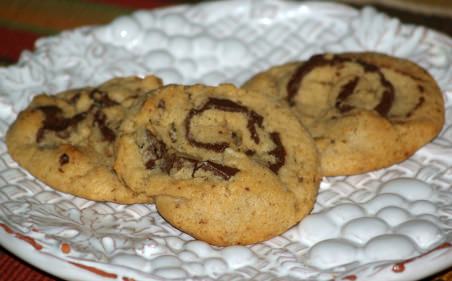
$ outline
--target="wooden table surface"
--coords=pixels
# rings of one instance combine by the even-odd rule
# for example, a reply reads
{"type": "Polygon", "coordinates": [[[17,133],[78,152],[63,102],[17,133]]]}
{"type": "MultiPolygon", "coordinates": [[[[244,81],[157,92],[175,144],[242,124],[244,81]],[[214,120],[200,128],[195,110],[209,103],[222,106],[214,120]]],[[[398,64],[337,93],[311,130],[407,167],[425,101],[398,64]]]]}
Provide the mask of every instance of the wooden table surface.
{"type": "MultiPolygon", "coordinates": [[[[144,8],[149,9],[185,3],[202,2],[195,0],[190,1],[178,0],[0,0],[0,37],[2,41],[0,45],[0,66],[14,64],[23,50],[32,50],[34,42],[39,37],[55,34],[65,29],[86,25],[107,23],[119,16],[130,13],[135,10],[144,8]]],[[[427,26],[452,36],[452,0],[341,0],[358,8],[367,4],[371,4],[378,9],[407,23],[412,23],[427,26]]],[[[17,281],[48,281],[61,280],[26,263],[0,247],[0,281],[12,280],[17,281]]],[[[422,281],[452,281],[452,268],[426,279],[422,281]]]]}

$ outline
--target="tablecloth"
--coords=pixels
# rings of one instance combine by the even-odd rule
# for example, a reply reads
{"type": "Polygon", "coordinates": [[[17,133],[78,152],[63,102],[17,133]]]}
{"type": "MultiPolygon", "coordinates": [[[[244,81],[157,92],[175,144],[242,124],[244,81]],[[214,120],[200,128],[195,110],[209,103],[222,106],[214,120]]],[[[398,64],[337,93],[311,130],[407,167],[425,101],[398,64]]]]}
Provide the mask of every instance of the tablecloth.
{"type": "MultiPolygon", "coordinates": [[[[197,0],[188,1],[184,0],[0,0],[0,66],[15,63],[23,50],[32,50],[37,38],[54,34],[64,30],[86,25],[101,24],[107,23],[119,16],[128,14],[138,9],[151,9],[184,3],[190,3],[201,2],[197,0]]],[[[405,22],[424,25],[448,34],[452,37],[452,0],[410,0],[406,2],[399,0],[374,1],[370,0],[342,0],[358,7],[367,4],[372,4],[382,11],[399,18],[405,22]]],[[[53,281],[59,279],[39,270],[0,248],[0,281],[12,280],[17,281],[53,281]]],[[[452,269],[426,279],[424,280],[447,281],[452,280],[452,269]]]]}

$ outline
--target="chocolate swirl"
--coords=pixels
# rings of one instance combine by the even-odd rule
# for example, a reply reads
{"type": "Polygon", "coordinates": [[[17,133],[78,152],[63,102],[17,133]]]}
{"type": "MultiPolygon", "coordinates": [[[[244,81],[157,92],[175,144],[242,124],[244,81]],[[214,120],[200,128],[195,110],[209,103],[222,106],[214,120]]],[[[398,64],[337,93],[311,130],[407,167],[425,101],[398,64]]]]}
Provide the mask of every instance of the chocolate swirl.
{"type": "Polygon", "coordinates": [[[247,129],[249,130],[251,137],[257,145],[260,141],[259,136],[257,132],[256,126],[262,127],[263,117],[255,112],[250,110],[246,107],[232,101],[224,99],[211,98],[199,109],[193,109],[189,112],[185,121],[186,137],[190,144],[194,146],[203,148],[217,152],[222,152],[230,146],[227,142],[213,143],[207,143],[201,142],[196,140],[191,133],[191,121],[194,116],[201,114],[205,111],[211,109],[215,109],[224,111],[229,112],[237,112],[245,114],[248,120],[247,123],[247,129]]]}
{"type": "Polygon", "coordinates": [[[112,142],[116,139],[116,135],[114,131],[107,126],[107,118],[106,116],[102,111],[98,110],[94,115],[94,119],[93,123],[97,125],[105,141],[112,142]]]}
{"type": "Polygon", "coordinates": [[[350,95],[352,95],[356,87],[359,80],[359,79],[360,78],[356,77],[355,78],[344,85],[341,90],[336,100],[336,102],[335,107],[342,113],[348,112],[349,111],[353,109],[353,107],[349,105],[343,104],[343,101],[347,99],[350,95]]]}
{"type": "Polygon", "coordinates": [[[274,144],[275,144],[275,148],[268,153],[273,156],[274,156],[275,160],[273,163],[269,161],[268,165],[269,169],[273,171],[276,174],[279,170],[285,163],[286,152],[282,144],[279,133],[274,132],[270,134],[270,137],[274,144]]]}
{"type": "MultiPolygon", "coordinates": [[[[390,110],[394,100],[394,86],[385,77],[378,66],[366,62],[361,60],[340,56],[334,56],[330,59],[322,55],[315,55],[297,68],[291,78],[290,78],[286,88],[287,92],[287,96],[286,99],[290,106],[295,106],[295,97],[298,93],[301,84],[306,76],[317,67],[328,66],[336,66],[347,62],[351,62],[359,64],[365,72],[369,72],[376,73],[379,77],[380,82],[384,89],[379,103],[375,106],[374,110],[382,116],[386,117],[390,110]]],[[[352,110],[354,107],[350,105],[345,105],[344,102],[349,96],[353,94],[354,90],[359,82],[360,78],[356,76],[355,78],[342,87],[335,104],[335,107],[342,113],[352,110]]]]}
{"type": "MultiPolygon", "coordinates": [[[[231,100],[215,98],[209,98],[207,102],[203,106],[198,109],[191,109],[186,117],[185,122],[186,138],[191,145],[220,153],[230,146],[229,142],[208,143],[197,141],[191,132],[191,122],[194,116],[202,114],[205,111],[213,109],[229,112],[235,112],[244,114],[247,119],[247,128],[254,143],[259,144],[261,140],[257,130],[258,127],[262,129],[263,127],[263,117],[254,111],[231,100]]],[[[274,162],[268,162],[268,166],[274,173],[278,173],[279,169],[284,165],[285,161],[286,152],[281,142],[279,133],[275,132],[269,134],[275,148],[267,154],[274,156],[274,162]]],[[[251,157],[256,152],[251,150],[246,150],[244,153],[251,157]]]]}
{"type": "Polygon", "coordinates": [[[96,88],[97,89],[93,89],[89,94],[89,96],[93,101],[95,106],[99,108],[100,107],[104,108],[114,106],[119,104],[108,96],[108,93],[104,91],[102,91],[96,88]]]}
{"type": "Polygon", "coordinates": [[[51,131],[57,132],[57,133],[65,130],[76,125],[83,120],[87,116],[86,112],[79,113],[69,118],[64,117],[62,110],[58,106],[49,105],[47,106],[41,106],[36,108],[44,113],[45,116],[42,127],[37,131],[36,140],[38,143],[42,141],[44,134],[46,130],[51,131]]]}
{"type": "Polygon", "coordinates": [[[235,168],[223,165],[218,164],[214,162],[208,160],[206,161],[197,162],[194,167],[192,177],[196,172],[197,170],[202,169],[208,171],[210,171],[219,176],[220,176],[226,180],[230,180],[228,179],[237,173],[240,170],[235,168]]]}
{"type": "Polygon", "coordinates": [[[405,117],[408,118],[410,118],[416,110],[420,108],[424,103],[425,101],[425,99],[422,95],[418,100],[416,104],[412,110],[407,113],[406,113],[405,117]]]}
{"type": "MultiPolygon", "coordinates": [[[[65,117],[61,108],[55,105],[40,106],[35,109],[42,111],[45,116],[42,127],[38,131],[36,137],[37,143],[41,142],[46,131],[55,131],[60,138],[68,138],[71,134],[66,130],[75,126],[87,117],[89,113],[94,112],[94,116],[93,125],[97,125],[105,141],[112,142],[116,139],[116,135],[114,131],[107,126],[107,116],[100,110],[103,108],[119,105],[116,101],[110,99],[107,92],[101,91],[99,89],[95,89],[88,93],[93,102],[91,106],[87,111],[81,112],[71,117],[67,118],[65,117]]],[[[76,93],[73,97],[68,100],[69,104],[74,105],[80,98],[81,93],[76,93]]]]}
{"type": "Polygon", "coordinates": [[[201,170],[209,172],[225,180],[229,180],[233,176],[241,170],[236,168],[216,163],[208,160],[204,161],[189,157],[169,150],[164,142],[160,140],[148,130],[146,130],[146,137],[147,145],[144,149],[144,157],[148,159],[145,160],[145,167],[150,170],[158,168],[164,172],[170,174],[175,171],[178,171],[187,166],[192,170],[191,177],[196,177],[196,173],[201,170]]]}

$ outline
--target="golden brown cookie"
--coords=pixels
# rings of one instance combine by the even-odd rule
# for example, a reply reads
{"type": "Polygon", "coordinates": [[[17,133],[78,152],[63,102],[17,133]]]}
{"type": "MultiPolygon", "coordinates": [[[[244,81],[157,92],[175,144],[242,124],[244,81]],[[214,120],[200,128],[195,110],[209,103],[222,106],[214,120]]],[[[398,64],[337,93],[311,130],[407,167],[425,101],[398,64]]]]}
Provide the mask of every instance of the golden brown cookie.
{"type": "Polygon", "coordinates": [[[171,224],[194,237],[216,245],[250,244],[268,239],[285,231],[309,213],[313,207],[320,179],[318,156],[313,140],[287,106],[263,95],[238,89],[231,85],[211,87],[201,85],[189,86],[170,85],[154,91],[150,96],[121,126],[121,135],[117,143],[117,153],[115,169],[125,183],[137,192],[143,192],[154,197],[157,210],[171,224]]]}
{"type": "Polygon", "coordinates": [[[137,77],[118,78],[110,80],[95,88],[84,88],[71,90],[54,95],[43,94],[36,96],[28,107],[18,115],[17,119],[11,126],[6,136],[6,141],[10,155],[23,167],[39,179],[55,189],[88,199],[99,201],[110,201],[118,203],[143,203],[152,200],[147,196],[133,191],[120,182],[112,168],[114,155],[114,144],[119,126],[129,109],[139,96],[162,85],[160,79],[153,76],[149,76],[142,79],[137,77]]]}
{"type": "Polygon", "coordinates": [[[294,112],[311,133],[319,150],[323,175],[328,176],[357,174],[389,166],[406,159],[422,146],[432,140],[440,131],[444,123],[444,103],[441,91],[432,77],[423,69],[410,61],[378,53],[365,52],[361,53],[327,54],[317,55],[304,62],[295,62],[275,67],[256,75],[243,85],[244,89],[254,90],[275,96],[289,104],[294,112]]]}

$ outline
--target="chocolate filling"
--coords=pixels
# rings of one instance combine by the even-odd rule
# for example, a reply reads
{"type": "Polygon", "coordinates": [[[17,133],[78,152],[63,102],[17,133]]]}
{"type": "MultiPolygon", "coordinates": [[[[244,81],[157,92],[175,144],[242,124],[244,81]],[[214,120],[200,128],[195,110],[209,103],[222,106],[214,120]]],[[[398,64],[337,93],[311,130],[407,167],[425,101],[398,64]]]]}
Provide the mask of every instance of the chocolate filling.
{"type": "Polygon", "coordinates": [[[353,107],[349,105],[343,104],[343,101],[347,99],[350,95],[352,95],[356,87],[359,80],[359,79],[360,78],[356,77],[355,78],[344,85],[341,90],[336,100],[336,102],[335,107],[342,113],[348,112],[349,111],[353,109],[353,107]]]}
{"type": "Polygon", "coordinates": [[[215,109],[224,111],[229,112],[237,112],[245,114],[248,120],[247,125],[247,129],[249,130],[251,137],[257,145],[260,141],[259,136],[257,132],[256,126],[262,127],[263,117],[251,110],[246,107],[232,101],[224,99],[211,98],[199,109],[191,109],[187,116],[185,120],[186,137],[190,144],[194,146],[210,150],[217,152],[222,152],[230,146],[227,142],[213,143],[206,143],[197,141],[191,134],[191,121],[194,116],[201,114],[205,111],[211,109],[215,109]]]}
{"type": "MultiPolygon", "coordinates": [[[[346,62],[353,62],[358,64],[363,68],[365,72],[374,72],[379,76],[380,82],[384,88],[379,104],[376,105],[374,109],[376,111],[382,116],[386,117],[394,101],[394,86],[386,79],[378,66],[356,59],[339,56],[334,56],[330,59],[325,58],[323,55],[315,55],[297,68],[287,84],[287,95],[286,99],[290,106],[294,106],[295,104],[294,98],[298,93],[298,91],[303,80],[307,75],[317,67],[328,66],[334,66],[342,64],[346,62]]],[[[347,97],[353,94],[353,91],[359,81],[359,77],[357,77],[348,83],[343,87],[336,103],[336,108],[343,113],[355,108],[352,106],[343,104],[343,103],[347,97]]]]}
{"type": "MultiPolygon", "coordinates": [[[[186,138],[191,145],[220,153],[229,147],[229,143],[225,142],[213,143],[209,143],[201,142],[195,139],[191,132],[191,119],[209,109],[214,109],[229,112],[236,112],[244,114],[247,119],[247,128],[250,133],[250,137],[256,144],[260,144],[260,138],[256,127],[263,128],[263,117],[254,111],[231,100],[215,98],[209,98],[207,102],[199,109],[191,109],[188,114],[185,120],[186,138]]],[[[274,163],[267,163],[268,167],[275,173],[278,173],[279,169],[284,165],[286,153],[284,148],[281,142],[279,133],[275,132],[270,133],[270,138],[274,144],[275,148],[267,154],[274,156],[275,160],[274,163]]],[[[253,156],[256,152],[252,150],[246,150],[245,153],[249,156],[253,156]]]]}
{"type": "Polygon", "coordinates": [[[101,111],[99,110],[95,112],[94,117],[93,123],[97,125],[103,137],[103,139],[109,142],[113,142],[116,138],[116,136],[115,132],[106,125],[106,115],[101,111]]]}
{"type": "Polygon", "coordinates": [[[216,163],[208,160],[204,161],[185,156],[169,150],[166,145],[148,130],[146,132],[146,140],[148,144],[144,149],[144,155],[147,160],[145,160],[145,167],[150,170],[160,168],[164,173],[171,174],[174,170],[177,171],[188,165],[192,170],[191,177],[196,177],[196,173],[200,170],[208,171],[216,176],[223,178],[224,180],[228,180],[238,172],[240,171],[239,169],[216,163]]]}
{"type": "Polygon", "coordinates": [[[77,103],[81,96],[81,94],[82,93],[78,92],[72,96],[69,100],[69,102],[71,105],[75,105],[77,103]]]}
{"type": "Polygon", "coordinates": [[[200,169],[211,172],[218,176],[222,177],[223,179],[228,180],[233,176],[240,170],[235,168],[223,165],[218,164],[214,162],[208,160],[206,161],[199,161],[195,163],[195,167],[194,167],[192,176],[194,177],[196,171],[200,170],[200,169]]]}
{"type": "Polygon", "coordinates": [[[158,160],[159,160],[165,159],[167,163],[168,160],[168,155],[167,148],[164,142],[163,142],[159,140],[148,130],[146,132],[146,139],[148,143],[148,145],[146,148],[145,155],[148,159],[145,164],[146,168],[149,169],[154,169],[158,160]]]}
{"type": "Polygon", "coordinates": [[[90,93],[89,95],[92,100],[93,100],[95,105],[98,107],[109,107],[113,106],[118,105],[118,103],[109,97],[107,92],[99,90],[100,89],[93,89],[90,93]]]}
{"type": "Polygon", "coordinates": [[[39,142],[43,140],[44,134],[46,130],[57,132],[61,132],[67,129],[76,125],[83,120],[87,116],[86,112],[79,113],[69,118],[65,118],[61,109],[56,106],[51,105],[47,106],[41,106],[36,108],[43,112],[45,116],[42,127],[38,131],[36,137],[36,141],[39,142]]]}
{"type": "Polygon", "coordinates": [[[60,156],[59,161],[60,165],[62,166],[68,163],[69,163],[69,156],[65,153],[64,153],[60,156]]]}
{"type": "Polygon", "coordinates": [[[424,87],[422,85],[418,84],[417,86],[419,91],[422,93],[425,91],[424,87]]]}
{"type": "Polygon", "coordinates": [[[268,165],[269,169],[273,171],[276,174],[279,170],[285,163],[286,152],[282,144],[279,133],[274,132],[270,134],[270,136],[272,140],[275,145],[275,148],[268,153],[273,156],[275,156],[274,157],[276,161],[273,163],[269,162],[268,165]]]}
{"type": "Polygon", "coordinates": [[[157,107],[161,109],[165,109],[166,107],[165,101],[164,100],[160,100],[158,103],[157,107]]]}
{"type": "Polygon", "coordinates": [[[295,71],[290,79],[286,87],[287,95],[286,99],[290,106],[296,105],[294,99],[300,87],[301,83],[305,76],[317,67],[341,62],[345,61],[341,58],[337,57],[335,62],[326,59],[321,55],[313,55],[309,60],[298,67],[295,71]]]}
{"type": "MultiPolygon", "coordinates": [[[[94,116],[93,124],[97,124],[98,127],[105,141],[113,142],[115,140],[116,136],[115,132],[107,126],[107,119],[105,114],[98,109],[118,105],[117,102],[110,99],[107,92],[102,91],[95,89],[90,92],[89,96],[93,100],[93,104],[88,111],[82,112],[68,118],[64,117],[62,109],[54,105],[49,105],[37,107],[36,109],[42,111],[45,116],[42,127],[37,131],[36,140],[39,144],[42,140],[46,131],[51,131],[55,132],[57,136],[64,139],[70,137],[70,132],[66,131],[68,129],[75,126],[84,119],[86,118],[89,112],[95,111],[94,116]]],[[[70,104],[75,104],[80,97],[80,93],[76,93],[69,101],[70,104]]]]}

